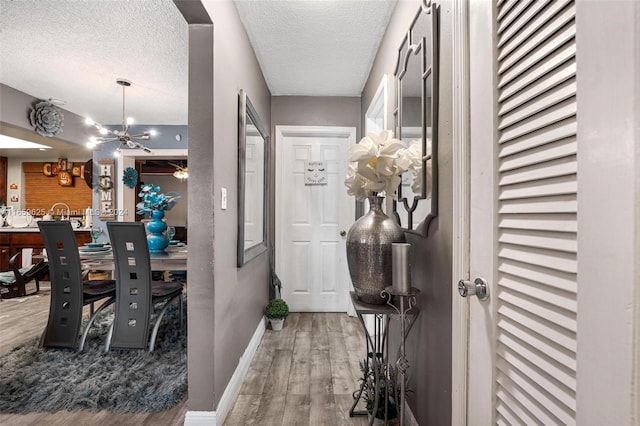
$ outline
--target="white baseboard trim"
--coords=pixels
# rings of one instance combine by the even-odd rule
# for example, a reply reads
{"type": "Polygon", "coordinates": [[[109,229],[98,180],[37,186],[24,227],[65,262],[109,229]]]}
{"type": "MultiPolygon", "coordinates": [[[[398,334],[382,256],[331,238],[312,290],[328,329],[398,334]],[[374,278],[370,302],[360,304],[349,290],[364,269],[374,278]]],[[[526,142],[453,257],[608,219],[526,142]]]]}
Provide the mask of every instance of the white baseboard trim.
{"type": "Polygon", "coordinates": [[[207,426],[216,425],[216,411],[187,411],[185,416],[184,425],[195,426],[207,426]]]}
{"type": "Polygon", "coordinates": [[[259,322],[257,327],[236,368],[220,400],[216,411],[188,411],[185,416],[184,426],[207,426],[222,425],[227,416],[231,410],[247,374],[249,367],[263,336],[266,329],[266,321],[263,316],[259,322]]]}

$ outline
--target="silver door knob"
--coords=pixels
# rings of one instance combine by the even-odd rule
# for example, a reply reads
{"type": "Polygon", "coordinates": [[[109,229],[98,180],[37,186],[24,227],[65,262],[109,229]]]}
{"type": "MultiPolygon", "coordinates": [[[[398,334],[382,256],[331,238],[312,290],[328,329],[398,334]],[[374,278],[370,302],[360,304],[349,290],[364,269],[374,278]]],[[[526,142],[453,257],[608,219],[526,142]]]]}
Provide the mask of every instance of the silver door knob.
{"type": "Polygon", "coordinates": [[[346,232],[345,230],[341,230],[340,232],[340,236],[344,237],[345,235],[346,237],[346,232]]]}
{"type": "Polygon", "coordinates": [[[489,298],[488,291],[488,283],[484,278],[478,277],[473,282],[465,280],[460,280],[458,284],[458,291],[462,297],[473,296],[473,295],[477,296],[479,300],[483,301],[489,298]]]}

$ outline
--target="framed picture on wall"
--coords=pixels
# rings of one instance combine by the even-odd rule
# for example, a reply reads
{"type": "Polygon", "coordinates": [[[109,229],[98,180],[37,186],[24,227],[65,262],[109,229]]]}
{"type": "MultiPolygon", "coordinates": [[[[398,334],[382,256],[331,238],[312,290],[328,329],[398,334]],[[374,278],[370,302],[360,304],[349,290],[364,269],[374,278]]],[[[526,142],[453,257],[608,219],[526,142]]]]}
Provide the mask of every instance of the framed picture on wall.
{"type": "Polygon", "coordinates": [[[59,172],[60,171],[67,171],[67,159],[63,158],[59,158],[58,161],[59,172]]]}
{"type": "Polygon", "coordinates": [[[71,172],[72,176],[77,177],[83,176],[82,175],[82,166],[79,164],[75,163],[72,167],[71,172]]]}
{"type": "Polygon", "coordinates": [[[73,186],[73,179],[71,175],[68,171],[60,171],[58,174],[58,183],[60,186],[67,187],[73,186]]]}

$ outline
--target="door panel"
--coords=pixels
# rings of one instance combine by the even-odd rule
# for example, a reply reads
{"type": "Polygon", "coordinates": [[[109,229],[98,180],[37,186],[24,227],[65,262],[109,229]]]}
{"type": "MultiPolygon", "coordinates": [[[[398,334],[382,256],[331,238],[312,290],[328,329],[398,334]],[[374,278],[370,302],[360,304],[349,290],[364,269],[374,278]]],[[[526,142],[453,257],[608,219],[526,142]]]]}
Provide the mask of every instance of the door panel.
{"type": "Polygon", "coordinates": [[[346,312],[348,302],[349,278],[346,260],[345,237],[340,235],[342,231],[348,229],[354,218],[354,200],[347,195],[343,182],[347,171],[349,145],[355,142],[355,128],[312,127],[294,126],[278,126],[276,130],[278,153],[276,200],[277,243],[276,248],[276,270],[283,284],[282,294],[289,304],[292,311],[305,312],[346,312]],[[307,161],[323,161],[327,174],[327,183],[320,185],[305,185],[305,169],[307,161]]]}
{"type": "Polygon", "coordinates": [[[575,6],[573,2],[498,2],[496,6],[489,3],[475,4],[470,9],[472,38],[470,47],[471,107],[470,228],[470,279],[481,276],[489,282],[489,300],[485,302],[470,297],[468,424],[575,424],[576,407],[577,265],[577,171],[575,31],[575,6]]]}

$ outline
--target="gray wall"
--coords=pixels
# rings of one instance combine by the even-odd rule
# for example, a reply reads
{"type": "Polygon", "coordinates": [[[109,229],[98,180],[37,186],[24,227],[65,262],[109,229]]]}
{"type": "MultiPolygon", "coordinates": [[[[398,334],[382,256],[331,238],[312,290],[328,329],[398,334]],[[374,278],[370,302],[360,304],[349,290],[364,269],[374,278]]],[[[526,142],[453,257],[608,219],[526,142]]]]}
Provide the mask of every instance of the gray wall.
{"type": "Polygon", "coordinates": [[[361,113],[361,103],[359,97],[320,97],[298,96],[273,96],[272,101],[272,132],[276,125],[336,126],[351,126],[356,127],[356,138],[360,139],[361,113]]]}
{"type": "MultiPolygon", "coordinates": [[[[408,339],[407,352],[409,363],[410,388],[414,391],[409,397],[411,409],[420,424],[429,425],[445,425],[451,423],[451,342],[452,222],[452,129],[451,125],[452,111],[451,99],[452,95],[451,78],[452,69],[450,0],[439,1],[441,28],[440,58],[439,161],[439,213],[430,226],[428,238],[407,234],[408,241],[412,244],[411,258],[413,285],[421,290],[418,301],[421,313],[408,339]]],[[[397,50],[420,6],[420,0],[405,0],[398,3],[381,45],[362,95],[362,112],[366,110],[385,72],[392,76],[395,69],[397,50]]],[[[390,107],[387,116],[390,128],[394,126],[392,111],[394,103],[393,85],[389,85],[390,107]]]]}
{"type": "Polygon", "coordinates": [[[232,1],[209,1],[173,0],[189,24],[189,131],[190,139],[188,160],[190,176],[188,221],[190,229],[189,237],[190,255],[188,261],[189,278],[188,343],[188,410],[193,411],[212,411],[216,409],[234,371],[262,317],[263,309],[268,300],[269,268],[267,253],[253,259],[242,268],[236,268],[237,207],[238,94],[240,89],[244,89],[264,122],[271,122],[270,93],[232,1]],[[220,191],[223,186],[228,192],[228,209],[222,210],[220,204],[220,191]]]}
{"type": "Polygon", "coordinates": [[[84,117],[78,115],[59,107],[64,116],[64,124],[60,133],[53,138],[48,138],[41,136],[35,132],[29,121],[29,113],[35,105],[40,99],[35,98],[30,95],[6,85],[0,83],[0,122],[4,125],[10,126],[15,130],[24,130],[26,133],[10,134],[13,136],[22,138],[33,142],[46,141],[52,139],[56,139],[84,146],[89,137],[95,133],[92,129],[84,123],[84,117]]]}

